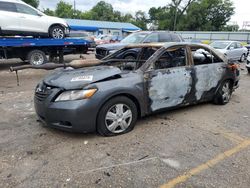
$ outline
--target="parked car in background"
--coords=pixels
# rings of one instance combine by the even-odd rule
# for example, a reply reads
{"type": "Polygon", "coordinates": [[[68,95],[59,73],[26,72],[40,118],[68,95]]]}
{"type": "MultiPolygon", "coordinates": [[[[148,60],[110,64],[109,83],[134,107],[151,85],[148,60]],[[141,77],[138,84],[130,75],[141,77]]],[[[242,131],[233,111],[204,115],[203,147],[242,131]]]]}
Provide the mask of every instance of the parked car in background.
{"type": "Polygon", "coordinates": [[[248,44],[243,47],[246,47],[248,50],[247,57],[250,53],[250,44],[248,44]]]}
{"type": "Polygon", "coordinates": [[[248,52],[247,48],[243,46],[242,45],[240,42],[234,41],[215,41],[210,44],[210,45],[214,48],[226,55],[229,60],[238,61],[242,62],[246,59],[248,52]]]}
{"type": "Polygon", "coordinates": [[[116,43],[121,42],[122,39],[123,41],[123,37],[122,36],[114,35],[113,35],[110,41],[110,43],[116,43]]]}
{"type": "Polygon", "coordinates": [[[248,71],[249,75],[250,73],[250,56],[248,56],[247,59],[246,67],[248,71]]]}
{"type": "Polygon", "coordinates": [[[65,36],[69,34],[69,27],[65,20],[56,17],[48,16],[36,9],[20,0],[0,0],[0,35],[10,35],[33,36],[45,36],[57,39],[61,39],[65,37],[65,36]]]}
{"type": "Polygon", "coordinates": [[[74,30],[70,31],[69,38],[83,39],[89,41],[89,46],[87,47],[91,48],[95,48],[96,46],[96,44],[94,40],[94,37],[89,34],[89,33],[82,31],[72,31],[74,30]]]}
{"type": "Polygon", "coordinates": [[[98,35],[95,39],[96,45],[105,44],[109,44],[112,38],[112,35],[98,35]]]}
{"type": "Polygon", "coordinates": [[[59,70],[43,79],[36,87],[34,100],[36,112],[41,121],[49,126],[67,131],[82,132],[91,132],[98,131],[101,135],[108,136],[118,135],[129,132],[134,128],[137,118],[161,111],[207,101],[213,101],[214,103],[223,105],[228,103],[235,88],[238,88],[239,78],[239,72],[235,64],[229,64],[225,56],[206,45],[202,45],[185,43],[167,43],[163,44],[137,44],[126,47],[108,56],[102,61],[97,61],[100,65],[74,70],[70,69],[59,70]],[[137,60],[116,59],[119,54],[134,48],[140,48],[137,60]]]}
{"type": "MultiPolygon", "coordinates": [[[[96,51],[96,57],[97,59],[101,59],[110,54],[124,47],[129,44],[144,43],[164,42],[180,42],[184,41],[182,37],[179,35],[175,33],[163,31],[140,31],[142,32],[138,32],[131,34],[122,40],[121,41],[120,43],[110,44],[106,44],[97,46],[96,51]]],[[[135,51],[135,53],[125,54],[127,55],[122,58],[129,58],[127,57],[128,55],[131,60],[131,58],[136,56],[135,51]]]]}

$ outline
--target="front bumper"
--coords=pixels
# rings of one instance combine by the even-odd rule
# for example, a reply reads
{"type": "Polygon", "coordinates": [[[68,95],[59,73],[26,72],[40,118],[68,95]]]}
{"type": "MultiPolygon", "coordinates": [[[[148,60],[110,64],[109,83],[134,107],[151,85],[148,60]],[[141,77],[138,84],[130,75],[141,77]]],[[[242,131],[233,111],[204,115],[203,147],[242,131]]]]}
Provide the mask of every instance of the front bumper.
{"type": "Polygon", "coordinates": [[[69,101],[53,102],[59,91],[57,89],[52,91],[50,95],[44,100],[40,98],[36,92],[34,99],[35,110],[39,118],[46,126],[72,132],[79,132],[83,133],[92,132],[96,131],[96,125],[97,111],[92,104],[91,100],[85,99],[86,100],[69,101]]]}

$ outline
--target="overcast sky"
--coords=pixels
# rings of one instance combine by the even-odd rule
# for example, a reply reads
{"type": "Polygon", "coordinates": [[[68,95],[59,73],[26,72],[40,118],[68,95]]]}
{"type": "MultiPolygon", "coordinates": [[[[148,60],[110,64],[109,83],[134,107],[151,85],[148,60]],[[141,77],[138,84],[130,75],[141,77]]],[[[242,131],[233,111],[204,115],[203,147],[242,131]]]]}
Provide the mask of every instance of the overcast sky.
{"type": "MultiPolygon", "coordinates": [[[[115,10],[118,10],[124,13],[128,12],[133,14],[134,13],[138,10],[142,10],[146,12],[152,7],[165,6],[168,1],[169,0],[104,0],[109,3],[113,6],[115,10]]],[[[235,12],[236,12],[231,21],[237,21],[237,22],[241,28],[242,27],[243,21],[250,21],[250,1],[248,0],[232,0],[234,3],[235,8],[236,6],[235,12]]],[[[101,0],[75,0],[77,9],[84,11],[91,9],[95,4],[101,0]]],[[[56,5],[60,0],[40,0],[40,7],[38,8],[42,9],[46,8],[55,9],[56,5]]],[[[63,0],[65,1],[72,4],[73,5],[74,0],[63,0]]]]}

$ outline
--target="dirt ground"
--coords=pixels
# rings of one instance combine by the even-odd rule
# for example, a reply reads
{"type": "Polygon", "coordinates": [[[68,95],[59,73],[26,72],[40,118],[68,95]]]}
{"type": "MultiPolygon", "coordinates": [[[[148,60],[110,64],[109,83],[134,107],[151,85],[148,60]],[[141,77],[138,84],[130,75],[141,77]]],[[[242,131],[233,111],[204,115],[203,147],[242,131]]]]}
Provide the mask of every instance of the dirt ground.
{"type": "MultiPolygon", "coordinates": [[[[16,59],[6,62],[0,61],[0,187],[90,187],[138,187],[142,188],[161,187],[191,187],[250,188],[250,77],[244,69],[241,74],[240,88],[234,93],[230,103],[225,106],[219,106],[208,103],[179,109],[144,118],[139,120],[134,130],[127,134],[120,136],[107,138],[94,134],[74,134],[43,127],[37,120],[33,105],[34,86],[49,72],[40,70],[25,70],[19,72],[20,86],[17,86],[15,74],[8,71],[9,65],[18,65],[20,60],[16,59]]],[[[67,56],[67,62],[79,56],[67,56]]],[[[89,54],[88,58],[94,56],[89,54]]]]}

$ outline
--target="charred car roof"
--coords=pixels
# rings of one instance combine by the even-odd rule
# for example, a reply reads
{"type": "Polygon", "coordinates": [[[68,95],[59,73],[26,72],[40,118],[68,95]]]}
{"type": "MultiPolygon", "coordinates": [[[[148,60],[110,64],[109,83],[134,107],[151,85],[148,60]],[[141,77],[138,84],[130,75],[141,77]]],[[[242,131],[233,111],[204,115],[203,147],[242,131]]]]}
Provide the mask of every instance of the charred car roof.
{"type": "Polygon", "coordinates": [[[208,45],[204,44],[200,44],[187,42],[169,42],[165,43],[149,43],[135,44],[131,44],[121,49],[128,48],[142,48],[153,47],[157,47],[162,48],[160,47],[169,48],[175,46],[184,46],[199,47],[203,47],[208,49],[213,52],[225,61],[227,61],[227,60],[223,53],[222,53],[218,51],[212,47],[208,45]]]}

